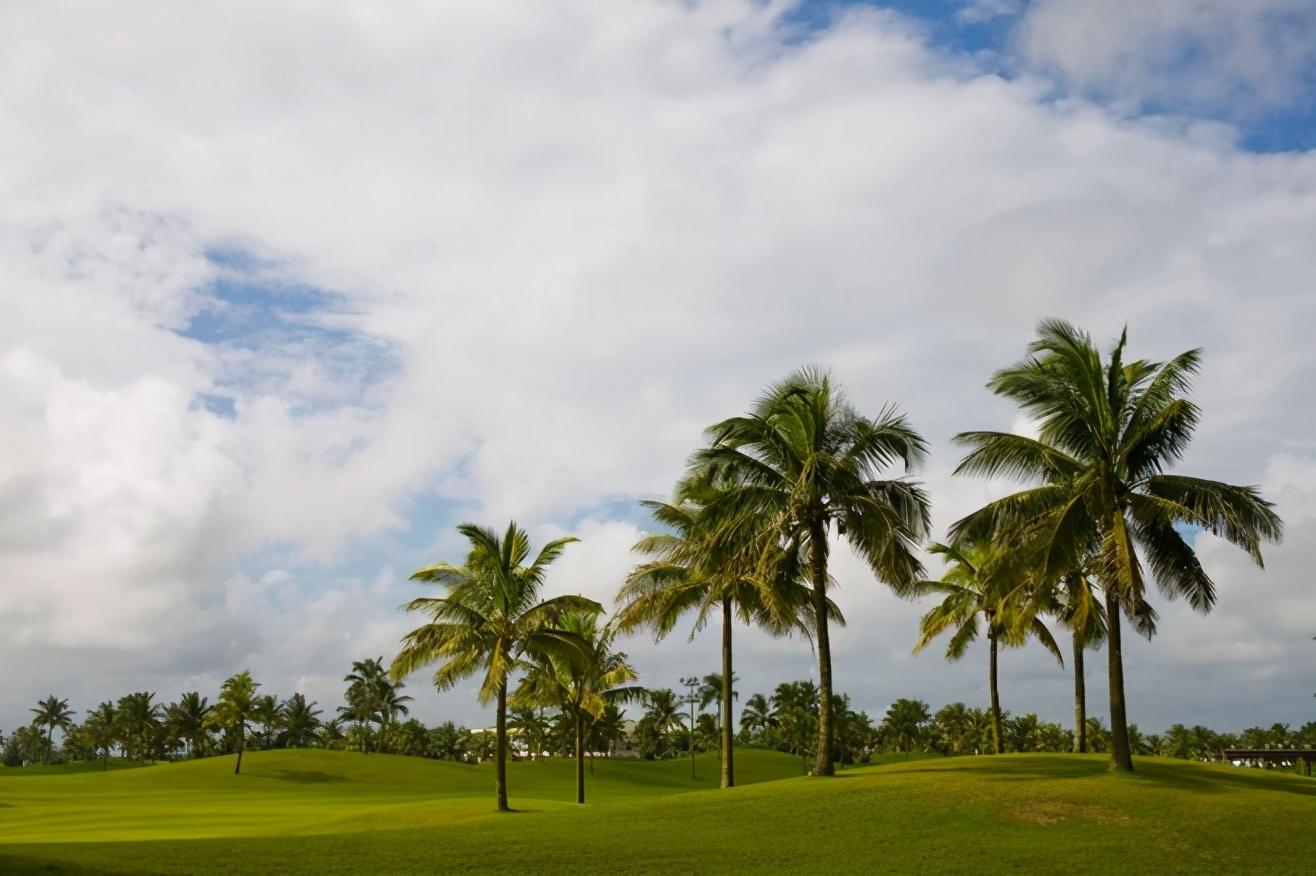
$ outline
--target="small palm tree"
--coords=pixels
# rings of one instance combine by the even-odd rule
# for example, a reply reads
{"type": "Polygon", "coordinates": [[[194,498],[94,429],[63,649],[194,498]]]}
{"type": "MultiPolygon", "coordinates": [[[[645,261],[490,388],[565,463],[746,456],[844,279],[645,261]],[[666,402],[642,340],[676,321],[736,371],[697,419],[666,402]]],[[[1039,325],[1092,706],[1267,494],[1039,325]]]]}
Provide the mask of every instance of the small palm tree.
{"type": "Polygon", "coordinates": [[[313,701],[308,702],[302,693],[294,693],[282,706],[283,725],[286,744],[291,747],[302,747],[311,742],[322,725],[319,717],[322,712],[314,707],[318,704],[313,701]]]}
{"type": "Polygon", "coordinates": [[[560,621],[560,628],[578,637],[585,646],[583,653],[575,650],[548,652],[538,656],[527,672],[516,692],[515,699],[523,703],[560,708],[572,720],[576,766],[577,804],[585,803],[585,745],[594,721],[603,715],[608,705],[638,699],[644,694],[643,688],[627,684],[638,677],[624,653],[612,649],[618,631],[611,625],[599,626],[595,612],[565,614],[560,621]]]}
{"type": "Polygon", "coordinates": [[[1111,721],[1111,769],[1133,770],[1126,712],[1120,616],[1122,610],[1135,620],[1146,600],[1144,558],[1156,583],[1168,598],[1185,597],[1193,608],[1206,613],[1215,603],[1215,585],[1176,526],[1196,526],[1239,546],[1260,566],[1262,542],[1282,539],[1282,522],[1256,488],[1165,473],[1186,452],[1201,412],[1185,395],[1200,364],[1200,350],[1189,350],[1164,363],[1145,360],[1125,361],[1126,331],[1104,361],[1087,334],[1060,320],[1045,320],[1023,361],[995,373],[988,385],[994,392],[1016,402],[1040,426],[1037,439],[1001,432],[966,432],[955,439],[970,449],[955,472],[987,476],[1003,474],[1040,481],[1040,485],[997,500],[952,526],[951,539],[986,537],[996,533],[1012,542],[1011,546],[1034,555],[1042,579],[1055,581],[1095,557],[1105,604],[1111,721]]]}
{"type": "Polygon", "coordinates": [[[731,418],[708,429],[712,447],[695,453],[690,477],[728,486],[710,508],[715,538],[730,538],[735,544],[760,544],[758,577],[767,580],[794,580],[796,570],[806,570],[812,585],[809,619],[819,663],[818,739],[814,775],[834,774],[833,686],[828,603],[830,538],[833,531],[848,540],[876,576],[900,592],[923,575],[916,549],[929,528],[930,505],[921,487],[903,478],[883,479],[878,475],[894,464],[907,470],[924,456],[925,442],[901,414],[888,407],[874,420],[858,414],[824,372],[804,368],[768,390],[747,416],[731,418]]]}
{"type": "Polygon", "coordinates": [[[249,671],[244,671],[227,679],[221,687],[219,698],[211,712],[211,723],[224,732],[236,735],[236,744],[237,756],[234,773],[239,774],[245,748],[247,730],[249,722],[253,719],[256,708],[256,691],[260,685],[252,679],[249,671]]]}
{"type": "Polygon", "coordinates": [[[524,658],[569,651],[584,654],[585,646],[578,636],[560,628],[561,617],[570,612],[600,613],[602,606],[582,596],[562,596],[540,601],[538,595],[549,567],[575,539],[568,537],[548,542],[531,561],[528,534],[512,522],[501,539],[494,531],[467,522],[457,528],[471,545],[463,566],[441,563],[417,570],[411,579],[441,585],[448,591],[444,597],[420,597],[407,604],[407,611],[428,615],[429,621],[406,635],[389,672],[397,682],[423,665],[440,664],[432,680],[440,691],[453,687],[459,680],[483,671],[479,697],[482,703],[496,702],[495,756],[497,779],[497,808],[509,812],[506,781],[508,680],[524,658]]]}
{"type": "Polygon", "coordinates": [[[756,693],[748,698],[740,717],[741,730],[747,741],[760,741],[772,726],[774,722],[769,703],[766,697],[760,693],[756,693]]]}
{"type": "MultiPolygon", "coordinates": [[[[708,509],[726,498],[725,491],[707,479],[692,477],[679,486],[677,502],[643,502],[666,532],[649,535],[639,541],[632,550],[652,558],[634,569],[618,594],[618,621],[624,631],[648,626],[658,640],[669,634],[684,615],[694,614],[693,638],[713,616],[721,615],[722,673],[707,675],[697,695],[702,709],[718,700],[722,743],[720,747],[721,787],[735,786],[732,710],[734,701],[733,640],[734,620],[756,625],[775,636],[786,635],[798,627],[808,634],[812,629],[810,592],[803,570],[784,565],[767,576],[756,575],[750,559],[755,552],[762,552],[765,533],[744,526],[733,533],[716,528],[708,509]],[[737,543],[735,535],[758,540],[752,543],[737,543]]],[[[828,600],[833,619],[844,622],[837,608],[828,600]]]]}
{"type": "Polygon", "coordinates": [[[1004,751],[998,680],[998,645],[1022,646],[1028,635],[1034,636],[1063,664],[1059,649],[1050,632],[1025,599],[1027,592],[1014,577],[1020,570],[1009,562],[1009,553],[987,542],[970,542],[955,546],[936,543],[929,548],[930,553],[947,558],[951,565],[941,580],[921,580],[909,591],[913,595],[939,594],[945,598],[921,618],[921,636],[913,649],[916,654],[944,632],[954,630],[945,653],[949,661],[959,660],[979,634],[979,615],[983,618],[989,643],[989,689],[993,726],[993,748],[998,755],[1004,751]]]}
{"type": "Polygon", "coordinates": [[[671,733],[685,730],[687,721],[682,711],[681,701],[671,689],[649,690],[645,699],[646,709],[643,717],[661,740],[665,741],[671,733]]]}
{"type": "Polygon", "coordinates": [[[154,702],[155,693],[143,691],[132,693],[120,698],[116,707],[116,732],[129,754],[142,758],[149,756],[153,759],[157,750],[164,708],[162,704],[154,702]]]}
{"type": "Polygon", "coordinates": [[[94,748],[103,751],[103,769],[108,769],[108,762],[111,748],[117,739],[115,704],[110,701],[104,701],[89,713],[84,725],[88,731],[94,748]]]}
{"type": "Polygon", "coordinates": [[[36,715],[32,722],[33,727],[39,729],[45,727],[47,731],[46,748],[48,752],[53,750],[53,730],[58,728],[66,732],[72,725],[72,716],[76,713],[68,708],[68,699],[57,699],[53,694],[43,700],[39,701],[37,707],[29,710],[36,715]]]}
{"type": "Polygon", "coordinates": [[[208,738],[207,729],[209,714],[211,710],[208,700],[197,692],[187,692],[180,697],[179,701],[170,705],[166,710],[165,716],[166,726],[172,738],[185,743],[188,757],[197,757],[208,738]]]}
{"type": "Polygon", "coordinates": [[[252,720],[261,726],[260,732],[257,736],[259,743],[259,748],[270,748],[274,747],[276,736],[283,719],[283,708],[277,697],[271,694],[257,696],[253,702],[252,720]]]}

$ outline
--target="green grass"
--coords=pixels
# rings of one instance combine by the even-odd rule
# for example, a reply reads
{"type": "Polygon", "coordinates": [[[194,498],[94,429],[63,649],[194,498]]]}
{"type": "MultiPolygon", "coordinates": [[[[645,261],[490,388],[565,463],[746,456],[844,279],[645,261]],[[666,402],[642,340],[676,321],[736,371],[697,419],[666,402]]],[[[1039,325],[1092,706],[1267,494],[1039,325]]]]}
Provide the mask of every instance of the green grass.
{"type": "Polygon", "coordinates": [[[834,780],[800,777],[800,760],[771,752],[744,750],[737,759],[742,786],[728,792],[707,787],[717,780],[713,756],[699,758],[699,782],[690,782],[688,762],[598,761],[585,808],[572,804],[572,762],[513,763],[510,776],[514,814],[493,813],[491,768],[376,755],[311,751],[258,752],[247,755],[242,776],[233,777],[231,757],[112,772],[38,776],[18,781],[0,772],[0,872],[447,872],[722,872],[733,870],[861,873],[914,871],[1261,872],[1310,872],[1316,851],[1316,779],[1157,759],[1140,759],[1135,775],[1109,774],[1102,756],[1034,755],[946,759],[912,759],[846,771],[834,780]]]}

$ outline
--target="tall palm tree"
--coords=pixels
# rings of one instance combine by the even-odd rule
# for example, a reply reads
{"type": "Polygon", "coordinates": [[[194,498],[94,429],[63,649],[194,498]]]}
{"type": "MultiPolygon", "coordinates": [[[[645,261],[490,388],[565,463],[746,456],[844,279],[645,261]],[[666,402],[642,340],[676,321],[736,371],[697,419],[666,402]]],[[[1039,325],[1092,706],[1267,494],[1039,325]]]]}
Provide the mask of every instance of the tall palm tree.
{"type": "Polygon", "coordinates": [[[1185,597],[1195,609],[1207,613],[1215,603],[1215,585],[1176,526],[1197,526],[1243,548],[1259,566],[1262,562],[1260,543],[1282,539],[1282,522],[1256,488],[1165,473],[1185,453],[1199,419],[1199,409],[1185,396],[1200,362],[1200,351],[1190,350],[1162,363],[1145,360],[1125,361],[1126,331],[1104,362],[1089,335],[1060,320],[1043,320],[1024,360],[995,374],[987,385],[996,393],[1014,401],[1039,424],[1037,439],[1001,432],[966,432],[955,439],[970,450],[955,471],[985,476],[1008,475],[1042,482],[1038,485],[993,502],[951,527],[951,538],[1004,532],[1019,549],[1035,553],[1042,578],[1056,580],[1094,556],[1104,596],[1107,623],[1112,769],[1133,770],[1124,689],[1120,611],[1135,619],[1146,597],[1143,556],[1155,581],[1166,598],[1185,597]]]}
{"type": "Polygon", "coordinates": [[[600,604],[577,594],[539,601],[538,596],[549,566],[575,538],[567,537],[548,542],[531,561],[529,539],[525,531],[512,522],[501,539],[494,531],[466,522],[457,528],[471,545],[464,565],[438,564],[419,569],[410,578],[446,587],[447,596],[416,598],[406,605],[407,611],[427,614],[429,621],[406,635],[389,672],[397,682],[423,665],[440,663],[432,681],[439,690],[449,689],[459,680],[483,671],[479,698],[482,703],[496,702],[496,760],[497,808],[509,812],[506,781],[508,680],[523,659],[568,650],[583,654],[585,646],[578,636],[559,627],[563,615],[572,612],[602,612],[600,604]]]}
{"type": "Polygon", "coordinates": [[[47,731],[47,752],[53,751],[53,730],[58,728],[66,732],[72,725],[72,716],[77,713],[69,709],[67,699],[59,699],[52,694],[45,699],[38,702],[38,706],[29,710],[36,715],[32,722],[33,726],[38,729],[45,727],[47,731]]]}
{"type": "Polygon", "coordinates": [[[910,591],[912,595],[942,594],[943,601],[923,616],[920,625],[921,635],[913,650],[918,653],[945,631],[953,631],[946,652],[946,660],[958,661],[979,634],[979,615],[982,619],[989,643],[989,691],[993,725],[993,744],[996,754],[1004,752],[998,678],[998,645],[1022,646],[1028,635],[1034,636],[1063,664],[1058,645],[1035,610],[1030,610],[1026,591],[1016,577],[1021,570],[1009,561],[1009,552],[988,542],[967,542],[956,546],[934,543],[928,551],[946,558],[950,564],[942,579],[919,581],[910,591]]]}
{"type": "Polygon", "coordinates": [[[166,709],[165,718],[167,729],[172,738],[185,743],[188,757],[197,757],[201,752],[201,748],[207,738],[208,719],[211,708],[206,697],[202,697],[198,692],[186,692],[174,703],[166,709]]]}
{"type": "MultiPolygon", "coordinates": [[[[734,787],[734,755],[731,712],[734,698],[733,643],[734,620],[758,625],[773,635],[785,635],[798,625],[807,630],[809,595],[804,574],[757,576],[744,556],[750,549],[711,525],[705,509],[720,498],[720,490],[711,481],[695,477],[682,483],[675,502],[643,502],[658,523],[669,531],[643,537],[632,550],[653,558],[634,569],[618,593],[618,621],[622,629],[652,628],[656,641],[668,635],[684,615],[693,613],[692,639],[714,615],[720,615],[722,673],[707,676],[699,693],[701,709],[718,699],[721,717],[720,787],[734,787]],[[716,691],[709,682],[716,678],[716,691]]],[[[757,537],[748,527],[741,534],[757,537]]]]}
{"type": "Polygon", "coordinates": [[[514,699],[523,703],[560,708],[572,721],[576,775],[577,804],[585,803],[585,744],[594,721],[601,717],[608,705],[638,699],[644,694],[643,688],[628,684],[638,677],[626,654],[612,649],[618,630],[612,625],[599,626],[597,612],[573,613],[563,614],[559,622],[562,629],[578,637],[585,646],[583,650],[555,650],[537,656],[518,687],[514,699]]]}
{"type": "Polygon", "coordinates": [[[874,420],[858,414],[824,372],[806,367],[769,389],[746,416],[729,419],[708,429],[712,447],[695,453],[691,473],[713,483],[730,484],[724,495],[710,504],[717,537],[731,537],[740,544],[759,540],[744,538],[745,530],[770,533],[759,556],[760,564],[787,568],[761,578],[793,580],[792,569],[807,570],[811,583],[812,624],[819,665],[819,737],[813,774],[834,774],[832,703],[833,689],[827,590],[829,542],[833,530],[846,539],[876,575],[900,593],[923,575],[916,550],[929,528],[929,503],[920,486],[904,478],[882,479],[878,475],[896,463],[907,471],[925,455],[925,442],[902,415],[889,406],[874,420]]]}
{"type": "Polygon", "coordinates": [[[236,734],[237,757],[234,773],[239,775],[245,747],[248,724],[253,718],[256,707],[256,691],[260,686],[252,678],[249,671],[245,670],[227,679],[222,685],[219,697],[211,713],[212,723],[224,732],[236,734]]]}

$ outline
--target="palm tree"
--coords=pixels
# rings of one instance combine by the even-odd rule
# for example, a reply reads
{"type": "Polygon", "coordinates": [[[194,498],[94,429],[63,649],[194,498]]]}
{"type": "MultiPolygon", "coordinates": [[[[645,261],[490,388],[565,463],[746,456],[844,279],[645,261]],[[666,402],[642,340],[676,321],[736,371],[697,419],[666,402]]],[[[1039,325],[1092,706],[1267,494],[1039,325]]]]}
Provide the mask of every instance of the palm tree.
{"type": "Polygon", "coordinates": [[[209,714],[211,710],[208,700],[197,692],[186,692],[175,702],[166,709],[165,718],[168,731],[173,739],[185,742],[188,757],[197,757],[200,753],[200,749],[207,739],[207,729],[209,714]]]}
{"type": "Polygon", "coordinates": [[[515,693],[514,699],[531,705],[557,707],[570,717],[573,728],[577,797],[577,804],[585,803],[585,744],[593,722],[603,715],[607,705],[641,698],[644,688],[627,685],[638,677],[624,653],[612,649],[618,630],[612,625],[599,626],[597,612],[572,613],[562,615],[559,623],[562,629],[576,636],[585,645],[584,652],[555,650],[537,656],[515,693]]]}
{"type": "Polygon", "coordinates": [[[225,733],[236,733],[237,757],[234,774],[239,774],[244,752],[248,722],[252,720],[256,707],[256,690],[260,687],[252,678],[249,671],[245,670],[229,678],[222,684],[218,700],[211,712],[211,722],[225,733]]]}
{"type": "Polygon", "coordinates": [[[273,748],[276,735],[283,718],[283,708],[277,697],[271,694],[256,696],[253,702],[252,720],[262,726],[259,735],[260,748],[273,748]]]}
{"type": "Polygon", "coordinates": [[[90,734],[93,747],[99,749],[103,752],[103,769],[108,769],[108,761],[110,754],[110,750],[116,739],[116,715],[114,703],[110,701],[105,701],[88,713],[87,718],[84,724],[90,734]]]}
{"type": "Polygon", "coordinates": [[[314,707],[318,704],[313,701],[308,702],[302,693],[294,693],[282,706],[283,723],[286,744],[292,747],[303,747],[315,738],[315,734],[322,725],[319,716],[322,712],[314,707]]]}
{"type": "Polygon", "coordinates": [[[771,701],[772,707],[771,720],[778,730],[779,736],[778,745],[790,753],[799,755],[803,762],[804,771],[808,771],[808,757],[818,737],[818,704],[820,695],[818,686],[809,681],[779,683],[772,696],[771,701]]]}
{"type": "Polygon", "coordinates": [[[879,732],[901,751],[908,752],[924,741],[931,716],[927,704],[921,701],[901,698],[895,701],[888,709],[879,728],[879,732]]]}
{"type": "Polygon", "coordinates": [[[686,719],[682,711],[681,699],[670,689],[649,690],[646,697],[646,710],[643,717],[660,739],[665,741],[671,732],[686,729],[686,719]]]}
{"type": "Polygon", "coordinates": [[[162,705],[153,701],[155,693],[142,691],[129,694],[119,699],[116,710],[117,732],[128,753],[142,757],[148,755],[154,758],[161,727],[160,723],[164,710],[162,705]]]}
{"type": "Polygon", "coordinates": [[[57,727],[63,731],[67,731],[72,725],[72,716],[76,713],[68,708],[68,699],[57,699],[53,694],[43,700],[39,701],[37,707],[29,710],[36,715],[32,722],[33,727],[39,729],[43,727],[47,728],[47,751],[53,751],[53,730],[57,727]]]}
{"type": "Polygon", "coordinates": [[[693,638],[715,613],[721,617],[722,673],[706,676],[699,694],[701,709],[718,700],[721,717],[721,787],[734,787],[734,757],[731,710],[734,698],[733,627],[737,617],[744,623],[758,625],[774,635],[785,635],[798,626],[808,629],[801,619],[808,616],[809,594],[803,575],[758,577],[744,558],[751,549],[711,526],[706,509],[721,497],[723,490],[707,479],[692,476],[680,485],[676,501],[670,503],[649,501],[642,503],[668,532],[647,535],[632,550],[653,558],[634,569],[617,595],[619,624],[624,631],[648,626],[658,641],[670,633],[683,615],[694,613],[693,638]]]}
{"type": "Polygon", "coordinates": [[[1124,690],[1120,611],[1135,619],[1146,598],[1142,556],[1166,598],[1185,597],[1194,608],[1205,613],[1215,604],[1215,586],[1176,526],[1196,526],[1242,547],[1259,566],[1262,562],[1260,542],[1281,540],[1282,522],[1256,488],[1164,473],[1185,453],[1199,418],[1199,409],[1184,396],[1200,363],[1200,351],[1191,349],[1164,363],[1140,360],[1125,363],[1126,331],[1104,362],[1088,335],[1061,320],[1043,320],[1023,362],[997,372],[987,386],[1015,402],[1039,424],[1038,439],[1003,432],[967,432],[955,439],[970,450],[955,472],[988,476],[1003,474],[1040,481],[1040,485],[997,500],[951,527],[952,539],[1001,532],[1017,547],[1035,554],[1042,579],[1056,580],[1075,569],[1088,557],[1095,557],[1106,608],[1113,769],[1132,770],[1124,690]]]}
{"type": "Polygon", "coordinates": [[[746,707],[742,711],[740,719],[742,733],[748,741],[758,740],[773,726],[774,721],[767,698],[762,693],[756,693],[747,699],[746,707]]]}
{"type": "Polygon", "coordinates": [[[956,546],[934,543],[928,552],[947,558],[951,565],[941,580],[921,580],[909,591],[914,595],[941,594],[944,600],[924,615],[920,623],[921,636],[913,650],[918,653],[944,632],[953,630],[946,652],[946,660],[958,661],[979,634],[978,617],[982,615],[989,643],[989,688],[993,725],[994,751],[999,754],[1004,752],[998,681],[998,645],[1022,646],[1029,634],[1033,635],[1063,664],[1059,649],[1050,632],[1024,599],[1026,592],[1014,577],[1019,571],[1003,548],[986,542],[967,542],[956,546]]]}
{"type": "Polygon", "coordinates": [[[528,534],[512,522],[502,538],[491,530],[466,522],[457,528],[471,546],[463,567],[442,563],[419,569],[410,578],[446,587],[447,596],[416,598],[406,605],[407,611],[427,614],[430,621],[407,634],[389,672],[397,681],[424,665],[440,663],[432,681],[439,690],[449,689],[459,680],[482,671],[484,675],[479,694],[480,703],[496,702],[496,774],[498,811],[509,811],[506,781],[507,738],[506,727],[508,680],[524,656],[536,657],[566,650],[583,653],[586,648],[578,636],[558,627],[564,614],[572,612],[602,612],[600,604],[582,596],[561,596],[541,601],[537,598],[549,566],[575,538],[567,537],[548,542],[527,566],[530,553],[528,534]]]}
{"type": "Polygon", "coordinates": [[[916,548],[929,528],[929,504],[920,486],[903,478],[879,480],[880,471],[898,462],[907,470],[924,456],[925,442],[893,407],[884,409],[875,420],[859,415],[821,370],[803,369],[767,391],[748,415],[723,421],[708,430],[712,446],[695,454],[691,474],[731,486],[711,506],[715,538],[732,537],[732,544],[763,543],[759,561],[761,579],[793,581],[795,570],[807,570],[812,584],[810,620],[819,662],[819,734],[814,775],[833,775],[832,671],[827,594],[829,541],[833,528],[851,544],[877,577],[901,592],[922,576],[916,548]],[[748,532],[769,534],[766,538],[746,538],[748,532]]]}
{"type": "Polygon", "coordinates": [[[342,679],[350,684],[344,696],[347,705],[338,707],[338,711],[345,717],[354,720],[360,733],[362,754],[368,753],[368,742],[367,725],[377,720],[382,724],[385,693],[385,688],[390,682],[381,657],[353,662],[351,671],[342,679]]]}
{"type": "Polygon", "coordinates": [[[532,760],[541,759],[544,749],[543,740],[548,728],[543,709],[537,706],[511,703],[509,707],[508,727],[520,735],[527,753],[532,760]]]}
{"type": "Polygon", "coordinates": [[[617,744],[626,739],[625,718],[625,712],[615,703],[610,702],[605,704],[603,713],[593,721],[591,736],[591,749],[603,749],[609,757],[615,754],[617,744]]]}

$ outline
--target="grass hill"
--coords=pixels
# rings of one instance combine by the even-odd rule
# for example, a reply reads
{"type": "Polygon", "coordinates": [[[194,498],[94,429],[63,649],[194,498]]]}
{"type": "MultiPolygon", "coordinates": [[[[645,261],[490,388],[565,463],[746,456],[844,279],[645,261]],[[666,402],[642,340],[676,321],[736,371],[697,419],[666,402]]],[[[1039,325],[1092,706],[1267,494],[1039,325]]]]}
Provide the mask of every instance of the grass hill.
{"type": "Polygon", "coordinates": [[[572,804],[572,762],[513,763],[509,781],[516,814],[493,813],[493,769],[383,755],[314,751],[253,752],[245,758],[243,776],[233,776],[231,757],[129,770],[19,778],[0,771],[0,872],[197,873],[226,872],[723,872],[736,870],[858,873],[1003,870],[1109,872],[1309,872],[1316,857],[1316,779],[1157,759],[1142,759],[1135,775],[1107,774],[1103,756],[1036,755],[912,760],[851,770],[830,781],[800,777],[800,761],[771,751],[739,751],[740,788],[716,791],[716,760],[703,755],[693,784],[687,762],[598,761],[584,808],[572,804]]]}

